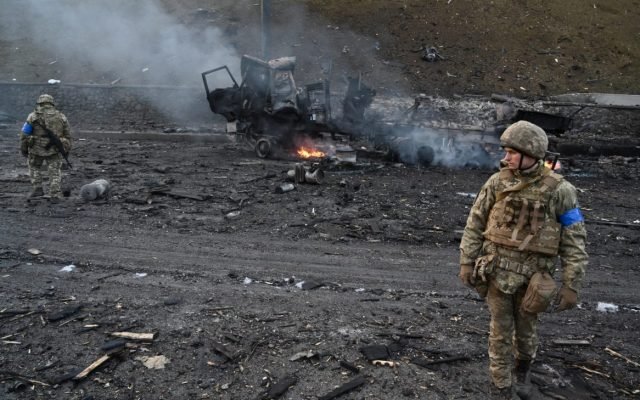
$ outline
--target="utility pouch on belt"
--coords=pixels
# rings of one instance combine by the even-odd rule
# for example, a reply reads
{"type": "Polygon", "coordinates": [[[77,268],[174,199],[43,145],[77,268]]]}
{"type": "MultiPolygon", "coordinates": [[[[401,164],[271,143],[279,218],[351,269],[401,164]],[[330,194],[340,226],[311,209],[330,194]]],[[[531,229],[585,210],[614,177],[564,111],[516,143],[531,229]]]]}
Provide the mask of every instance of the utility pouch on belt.
{"type": "Polygon", "coordinates": [[[474,270],[472,275],[472,279],[475,289],[482,298],[486,297],[488,290],[488,277],[493,271],[494,266],[493,263],[495,256],[490,254],[477,258],[475,262],[474,270]]]}
{"type": "Polygon", "coordinates": [[[558,290],[556,283],[551,275],[547,272],[537,272],[532,275],[525,294],[522,301],[521,310],[530,314],[537,314],[546,311],[549,306],[556,297],[558,290]]]}

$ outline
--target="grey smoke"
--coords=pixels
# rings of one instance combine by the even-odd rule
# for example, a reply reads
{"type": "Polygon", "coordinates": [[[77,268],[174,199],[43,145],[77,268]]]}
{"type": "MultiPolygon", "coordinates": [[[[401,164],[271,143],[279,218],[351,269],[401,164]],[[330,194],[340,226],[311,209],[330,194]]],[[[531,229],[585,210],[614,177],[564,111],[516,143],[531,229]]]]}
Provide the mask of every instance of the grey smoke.
{"type": "Polygon", "coordinates": [[[450,168],[479,168],[488,169],[496,167],[497,161],[480,143],[471,141],[460,141],[456,135],[464,135],[465,133],[450,134],[446,131],[420,127],[416,127],[409,135],[388,138],[396,143],[395,148],[400,161],[410,164],[438,165],[450,168]],[[404,137],[403,141],[397,141],[397,137],[404,137]]]}
{"type": "Polygon", "coordinates": [[[42,50],[58,60],[61,68],[72,63],[79,63],[104,74],[105,79],[114,80],[119,78],[122,84],[138,83],[168,85],[201,85],[200,72],[225,63],[235,71],[239,60],[233,48],[227,44],[221,31],[212,26],[194,28],[184,25],[166,12],[157,0],[110,0],[106,1],[90,0],[4,0],[1,8],[15,16],[10,24],[0,27],[0,33],[7,38],[18,38],[26,36],[42,50]]]}

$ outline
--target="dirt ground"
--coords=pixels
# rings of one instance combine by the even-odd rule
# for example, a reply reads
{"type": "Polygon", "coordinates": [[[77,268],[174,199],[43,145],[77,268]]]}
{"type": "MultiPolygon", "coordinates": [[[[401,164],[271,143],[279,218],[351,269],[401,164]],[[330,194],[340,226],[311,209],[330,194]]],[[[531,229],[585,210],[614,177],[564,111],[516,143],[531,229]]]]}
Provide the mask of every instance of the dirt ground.
{"type": "MultiPolygon", "coordinates": [[[[341,1],[298,1],[280,0],[270,2],[272,15],[270,57],[297,56],[296,74],[302,82],[312,82],[320,78],[320,64],[330,60],[333,64],[333,80],[336,87],[342,86],[342,76],[362,74],[365,81],[381,93],[412,95],[419,93],[447,96],[454,94],[508,94],[520,97],[535,97],[572,92],[639,93],[640,89],[640,41],[637,21],[640,17],[638,0],[610,0],[605,2],[522,0],[514,1],[494,0],[481,5],[469,0],[341,1]],[[434,47],[440,56],[435,63],[422,58],[429,47],[434,47]]],[[[132,6],[124,0],[109,3],[58,0],[59,7],[44,5],[36,1],[7,0],[0,27],[0,81],[43,82],[53,78],[69,83],[124,84],[200,84],[199,72],[222,65],[237,66],[237,60],[228,54],[262,56],[260,1],[158,0],[142,14],[131,11],[116,12],[132,6]],[[222,34],[209,43],[200,35],[208,29],[215,29],[222,34]],[[118,26],[133,48],[107,37],[119,38],[118,26]],[[223,45],[232,49],[222,58],[216,49],[223,45]],[[19,23],[28,16],[38,20],[34,25],[19,23]],[[52,13],[62,13],[61,20],[47,18],[52,13]],[[108,32],[99,32],[99,27],[108,23],[108,32]],[[138,30],[129,30],[128,23],[139,26],[138,30]],[[86,20],[92,20],[95,27],[87,26],[86,20]],[[146,40],[137,40],[137,33],[146,40]]]]}
{"type": "MultiPolygon", "coordinates": [[[[144,140],[122,134],[74,132],[73,169],[65,169],[63,181],[68,197],[54,204],[45,198],[27,202],[29,187],[26,163],[17,150],[17,124],[0,127],[0,399],[278,399],[277,387],[290,386],[280,399],[331,399],[342,384],[356,386],[339,399],[484,399],[489,385],[487,352],[488,310],[482,299],[458,282],[458,245],[472,198],[493,170],[409,166],[386,161],[372,152],[360,151],[355,166],[331,165],[321,185],[299,184],[294,191],[278,193],[295,161],[256,158],[253,152],[218,131],[191,135],[151,133],[144,140]],[[113,188],[110,197],[85,203],[77,197],[81,186],[101,177],[110,181],[113,188]],[[395,366],[369,363],[362,350],[375,345],[395,366]],[[113,332],[153,333],[151,340],[117,340],[113,332]],[[104,362],[81,379],[72,379],[98,359],[104,362]]],[[[286,29],[273,46],[298,53],[302,77],[315,71],[322,53],[302,49],[330,48],[335,54],[336,70],[364,71],[376,88],[393,93],[506,93],[524,97],[586,90],[638,93],[638,78],[637,1],[585,2],[494,1],[478,8],[475,2],[452,0],[432,2],[314,2],[275,2],[277,20],[297,20],[297,29],[286,29]],[[445,59],[426,63],[418,48],[433,45],[445,59]],[[518,31],[502,35],[506,20],[518,31]]],[[[639,158],[588,154],[563,155],[561,172],[576,186],[587,222],[590,262],[577,310],[540,316],[540,347],[533,374],[536,399],[634,399],[640,394],[640,302],[636,291],[640,283],[639,158]]],[[[112,71],[96,70],[58,55],[56,64],[26,36],[14,40],[0,39],[0,80],[31,82],[50,77],[107,84],[119,75],[112,71]]],[[[240,53],[255,54],[259,47],[254,35],[259,17],[258,7],[242,2],[162,1],[168,11],[186,24],[220,24],[240,53]]],[[[616,132],[604,130],[596,140],[616,141],[616,132]]],[[[583,140],[583,132],[573,132],[563,140],[583,140]]],[[[132,75],[122,83],[141,83],[132,75]]],[[[118,133],[122,126],[104,128],[118,133]]]]}
{"type": "MultiPolygon", "coordinates": [[[[283,399],[316,399],[347,382],[364,376],[362,386],[341,398],[356,399],[418,398],[423,399],[484,398],[488,380],[486,351],[488,312],[484,303],[457,281],[457,245],[474,193],[492,171],[423,169],[361,157],[357,167],[328,169],[322,185],[299,185],[295,191],[276,193],[293,164],[289,161],[257,160],[251,152],[219,135],[208,136],[206,143],[185,142],[78,139],[73,157],[74,169],[65,171],[64,183],[71,195],[62,202],[26,201],[29,185],[24,160],[16,153],[14,132],[4,132],[0,137],[2,157],[0,283],[2,289],[0,377],[2,398],[118,399],[200,398],[253,399],[285,377],[296,377],[283,399]],[[134,342],[81,381],[67,380],[106,353],[100,348],[114,339],[109,333],[121,331],[157,333],[153,342],[134,342]],[[103,176],[113,183],[111,198],[87,203],[77,199],[79,186],[103,176]],[[373,366],[359,350],[367,345],[386,345],[398,367],[373,366]],[[144,367],[144,357],[166,356],[164,370],[144,367]],[[451,357],[463,358],[421,368],[419,360],[437,361],[451,357]]],[[[541,316],[541,344],[534,377],[539,398],[630,398],[637,397],[640,313],[636,287],[640,282],[636,180],[631,182],[596,168],[598,160],[582,160],[564,171],[578,188],[588,224],[590,263],[578,310],[541,316]],[[601,303],[611,303],[618,311],[603,313],[601,303]],[[554,341],[565,339],[586,341],[564,346],[554,341]]]]}

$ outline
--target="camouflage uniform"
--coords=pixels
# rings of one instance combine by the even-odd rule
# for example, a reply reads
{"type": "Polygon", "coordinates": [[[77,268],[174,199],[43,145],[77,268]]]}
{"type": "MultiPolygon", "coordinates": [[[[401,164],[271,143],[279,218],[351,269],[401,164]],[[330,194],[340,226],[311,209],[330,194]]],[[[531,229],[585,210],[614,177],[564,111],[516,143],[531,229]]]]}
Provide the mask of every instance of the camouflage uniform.
{"type": "Polygon", "coordinates": [[[62,176],[61,171],[62,157],[55,145],[51,144],[44,127],[52,131],[60,140],[66,152],[71,150],[71,137],[69,124],[65,115],[56,109],[52,97],[45,94],[38,98],[36,109],[28,116],[20,135],[21,153],[28,157],[28,163],[30,179],[32,186],[32,195],[43,194],[41,168],[46,163],[49,176],[49,193],[52,198],[62,198],[61,184],[62,176]]]}
{"type": "Polygon", "coordinates": [[[512,386],[512,353],[516,358],[516,369],[519,362],[529,364],[535,357],[538,344],[536,328],[538,315],[525,313],[519,309],[529,281],[533,273],[547,271],[553,275],[558,255],[561,259],[563,272],[562,280],[563,286],[577,292],[584,275],[587,262],[585,247],[586,233],[583,220],[578,208],[575,188],[559,175],[552,172],[545,166],[543,161],[538,160],[536,165],[525,172],[504,168],[490,177],[481,189],[469,214],[460,247],[460,265],[475,265],[476,287],[486,298],[491,315],[489,346],[490,371],[493,383],[498,389],[512,386]]]}

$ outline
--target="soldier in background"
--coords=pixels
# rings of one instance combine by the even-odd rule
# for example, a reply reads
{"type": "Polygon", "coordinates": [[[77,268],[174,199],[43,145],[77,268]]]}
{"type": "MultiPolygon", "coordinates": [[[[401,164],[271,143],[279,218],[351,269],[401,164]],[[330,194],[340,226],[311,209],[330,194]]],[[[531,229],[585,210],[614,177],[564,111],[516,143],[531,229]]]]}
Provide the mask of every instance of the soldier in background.
{"type": "Polygon", "coordinates": [[[63,158],[60,150],[64,150],[65,156],[71,150],[71,140],[70,127],[65,115],[56,109],[53,97],[47,94],[43,94],[38,97],[35,110],[29,114],[20,134],[20,147],[22,155],[28,158],[29,173],[32,189],[29,197],[35,197],[44,196],[41,169],[43,165],[47,165],[49,180],[49,196],[54,201],[63,198],[61,187],[62,174],[61,169],[63,158]],[[54,142],[56,138],[63,149],[58,148],[54,142]],[[52,139],[51,135],[56,135],[52,139]]]}
{"type": "Polygon", "coordinates": [[[578,206],[575,188],[561,176],[551,171],[544,162],[548,144],[546,133],[539,126],[520,120],[505,130],[500,140],[506,154],[502,162],[505,167],[490,177],[481,189],[469,214],[460,247],[460,278],[465,285],[475,288],[486,299],[491,315],[489,349],[492,399],[511,399],[514,390],[522,400],[531,396],[529,371],[538,347],[537,326],[537,313],[545,310],[554,299],[559,311],[574,308],[577,302],[577,293],[585,273],[588,257],[585,250],[586,232],[582,215],[578,206]],[[562,286],[558,291],[552,276],[559,255],[562,267],[562,286]],[[511,367],[515,355],[515,368],[511,367]]]}

